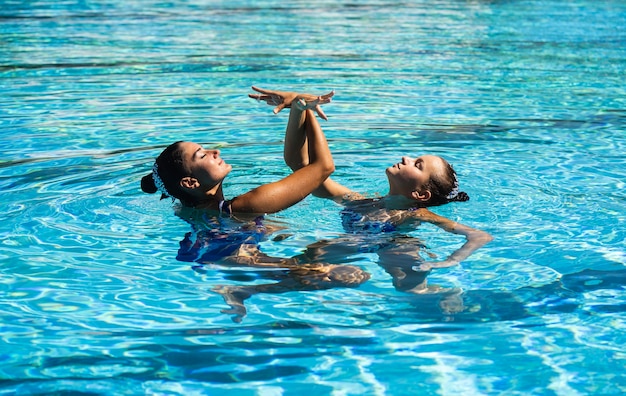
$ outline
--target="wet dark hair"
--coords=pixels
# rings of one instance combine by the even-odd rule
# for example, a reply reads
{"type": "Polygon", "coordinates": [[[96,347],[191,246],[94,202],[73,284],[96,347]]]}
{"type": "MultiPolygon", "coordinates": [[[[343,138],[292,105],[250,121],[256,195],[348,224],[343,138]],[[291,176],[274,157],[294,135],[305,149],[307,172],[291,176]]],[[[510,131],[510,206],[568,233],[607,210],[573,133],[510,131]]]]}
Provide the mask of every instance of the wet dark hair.
{"type": "MultiPolygon", "coordinates": [[[[183,203],[193,202],[193,198],[181,187],[179,183],[182,178],[190,175],[188,170],[184,165],[183,154],[181,146],[182,141],[178,141],[170,145],[160,153],[155,162],[158,169],[158,175],[168,193],[162,192],[161,199],[165,198],[169,196],[179,199],[183,203]]],[[[141,188],[143,192],[152,194],[159,191],[152,172],[141,179],[141,188]]]]}
{"type": "Polygon", "coordinates": [[[431,177],[430,181],[426,184],[425,188],[431,191],[431,198],[426,202],[426,206],[436,206],[445,204],[451,202],[464,202],[469,200],[469,195],[462,191],[458,191],[458,181],[456,173],[451,164],[442,158],[444,165],[444,170],[443,174],[436,174],[431,177]]]}

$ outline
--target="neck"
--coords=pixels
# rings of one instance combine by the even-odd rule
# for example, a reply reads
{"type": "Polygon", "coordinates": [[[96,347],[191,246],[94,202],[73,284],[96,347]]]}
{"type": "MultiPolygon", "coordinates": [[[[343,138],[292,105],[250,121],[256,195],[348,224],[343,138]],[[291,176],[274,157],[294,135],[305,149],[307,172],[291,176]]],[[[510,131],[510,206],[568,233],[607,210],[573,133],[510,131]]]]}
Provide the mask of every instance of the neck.
{"type": "Polygon", "coordinates": [[[395,194],[396,195],[388,194],[383,199],[384,204],[387,209],[392,209],[405,210],[414,207],[418,204],[415,200],[407,198],[403,195],[395,194]]]}
{"type": "Polygon", "coordinates": [[[199,207],[204,208],[217,209],[220,201],[224,201],[224,197],[221,182],[219,184],[208,190],[195,196],[194,203],[193,201],[192,206],[197,208],[199,207]]]}

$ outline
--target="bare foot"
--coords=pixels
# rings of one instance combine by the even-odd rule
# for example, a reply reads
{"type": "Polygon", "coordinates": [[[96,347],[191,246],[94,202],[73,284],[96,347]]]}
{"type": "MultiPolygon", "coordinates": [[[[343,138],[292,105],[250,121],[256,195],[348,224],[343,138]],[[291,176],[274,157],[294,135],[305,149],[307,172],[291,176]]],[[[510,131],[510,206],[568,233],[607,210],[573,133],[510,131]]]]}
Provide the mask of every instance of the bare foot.
{"type": "Polygon", "coordinates": [[[246,287],[228,286],[215,286],[212,290],[221,295],[228,306],[232,307],[229,309],[224,309],[219,312],[232,315],[231,320],[236,323],[240,323],[247,314],[247,311],[243,302],[252,295],[247,289],[246,287]]]}
{"type": "Polygon", "coordinates": [[[338,287],[356,287],[368,280],[370,278],[370,274],[355,266],[349,265],[317,264],[304,264],[291,270],[289,274],[292,278],[298,282],[300,290],[320,290],[338,287]]]}

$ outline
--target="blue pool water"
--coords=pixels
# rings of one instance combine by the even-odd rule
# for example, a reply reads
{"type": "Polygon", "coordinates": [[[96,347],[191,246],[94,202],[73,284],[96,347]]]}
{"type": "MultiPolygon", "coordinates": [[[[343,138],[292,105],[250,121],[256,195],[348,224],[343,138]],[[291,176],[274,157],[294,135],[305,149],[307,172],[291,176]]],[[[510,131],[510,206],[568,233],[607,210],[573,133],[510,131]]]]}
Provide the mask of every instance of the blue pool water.
{"type": "MultiPolygon", "coordinates": [[[[0,0],[0,353],[0,394],[71,394],[250,395],[311,394],[364,395],[463,394],[550,395],[623,394],[626,390],[626,193],[626,2],[614,0],[438,1],[183,1],[36,1],[0,0]],[[353,189],[373,195],[387,193],[384,169],[404,155],[439,154],[454,164],[471,201],[435,208],[434,212],[491,233],[495,239],[457,267],[432,272],[428,283],[463,290],[452,301],[398,292],[371,253],[353,257],[351,263],[371,273],[371,279],[359,288],[257,295],[247,301],[248,315],[238,324],[220,310],[227,308],[214,286],[254,283],[251,277],[217,270],[198,271],[175,259],[179,242],[190,227],[173,214],[171,202],[140,193],[139,182],[163,147],[182,138],[218,148],[235,169],[227,180],[227,197],[289,174],[281,155],[286,114],[272,115],[270,109],[245,97],[252,85],[320,92],[336,89],[335,102],[325,107],[330,121],[322,123],[336,160],[335,178],[353,189]]],[[[314,241],[341,236],[340,206],[309,197],[302,203],[267,219],[285,226],[286,240],[264,242],[262,249],[273,256],[292,257],[314,241]]],[[[456,250],[463,240],[426,224],[414,232],[440,258],[456,250]]]]}

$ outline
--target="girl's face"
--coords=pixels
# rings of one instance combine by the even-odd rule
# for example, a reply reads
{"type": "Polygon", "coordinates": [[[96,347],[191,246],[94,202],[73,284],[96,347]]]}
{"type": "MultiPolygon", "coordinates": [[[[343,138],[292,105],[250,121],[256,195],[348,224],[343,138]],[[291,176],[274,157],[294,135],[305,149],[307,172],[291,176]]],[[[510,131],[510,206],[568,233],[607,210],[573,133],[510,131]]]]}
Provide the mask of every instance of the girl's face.
{"type": "Polygon", "coordinates": [[[401,195],[410,196],[413,191],[422,192],[434,174],[444,174],[445,170],[445,164],[441,157],[430,155],[424,155],[416,158],[413,158],[404,156],[398,163],[386,169],[386,173],[389,181],[391,195],[401,195]]]}
{"type": "Polygon", "coordinates": [[[232,170],[232,166],[226,163],[220,156],[220,151],[215,149],[213,150],[207,150],[198,144],[189,142],[184,142],[180,144],[183,153],[184,165],[190,173],[193,178],[197,179],[200,185],[208,189],[220,183],[228,174],[232,170]]]}

